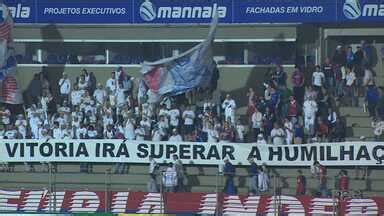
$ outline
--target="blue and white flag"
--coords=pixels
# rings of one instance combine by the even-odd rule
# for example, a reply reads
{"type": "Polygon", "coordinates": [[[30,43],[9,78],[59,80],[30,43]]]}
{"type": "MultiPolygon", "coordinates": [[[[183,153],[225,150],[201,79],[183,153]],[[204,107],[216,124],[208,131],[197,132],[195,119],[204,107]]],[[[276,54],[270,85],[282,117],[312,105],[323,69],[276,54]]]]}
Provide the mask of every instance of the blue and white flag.
{"type": "Polygon", "coordinates": [[[155,62],[144,62],[141,69],[142,78],[150,93],[156,96],[155,98],[159,98],[164,95],[176,95],[184,93],[194,88],[200,87],[204,88],[209,86],[215,65],[213,58],[213,54],[212,47],[218,19],[216,15],[212,22],[209,34],[206,40],[187,51],[177,56],[169,58],[162,59],[155,62]]]}
{"type": "Polygon", "coordinates": [[[13,51],[10,47],[12,40],[11,32],[12,32],[13,23],[11,15],[5,5],[0,3],[0,65],[0,102],[11,104],[19,104],[23,103],[22,95],[19,87],[17,83],[16,73],[16,69],[17,63],[13,51]],[[3,26],[9,26],[6,28],[3,26]]]}

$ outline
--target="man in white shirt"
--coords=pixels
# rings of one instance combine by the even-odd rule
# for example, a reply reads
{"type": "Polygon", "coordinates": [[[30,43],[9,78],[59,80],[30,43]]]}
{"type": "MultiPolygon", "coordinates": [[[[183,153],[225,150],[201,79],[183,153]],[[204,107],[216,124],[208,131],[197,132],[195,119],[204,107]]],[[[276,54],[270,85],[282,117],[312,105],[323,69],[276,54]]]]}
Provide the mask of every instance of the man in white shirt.
{"type": "Polygon", "coordinates": [[[314,127],[316,115],[316,113],[318,110],[317,104],[314,100],[310,99],[306,100],[305,100],[303,105],[304,119],[304,126],[308,134],[312,137],[314,134],[314,127]]]}
{"type": "Polygon", "coordinates": [[[355,71],[354,73],[353,69],[347,68],[346,71],[347,71],[346,78],[346,93],[347,99],[351,100],[350,101],[350,104],[353,106],[357,105],[357,99],[355,96],[356,78],[355,71]]]}
{"type": "Polygon", "coordinates": [[[155,127],[152,132],[152,141],[161,141],[162,139],[162,135],[159,129],[160,128],[155,127]]]}
{"type": "Polygon", "coordinates": [[[165,105],[162,105],[160,109],[158,114],[160,118],[162,116],[166,118],[168,122],[169,120],[169,111],[166,107],[165,105]]]}
{"type": "Polygon", "coordinates": [[[261,112],[259,112],[257,108],[256,108],[254,113],[253,113],[251,118],[252,124],[253,139],[257,140],[257,136],[260,134],[262,126],[263,120],[263,116],[261,112]]]}
{"type": "Polygon", "coordinates": [[[140,122],[140,126],[144,129],[145,133],[145,136],[148,137],[150,136],[151,124],[151,123],[150,119],[146,116],[142,116],[142,120],[140,122]]]}
{"type": "Polygon", "coordinates": [[[116,106],[118,109],[117,113],[118,112],[119,114],[119,109],[120,111],[126,102],[126,98],[124,90],[122,84],[119,84],[118,87],[115,92],[116,100],[116,106]]]}
{"type": "Polygon", "coordinates": [[[231,122],[233,126],[235,123],[235,118],[236,104],[234,100],[233,100],[229,94],[227,94],[225,99],[222,105],[223,110],[224,108],[225,120],[231,122]]]}
{"type": "Polygon", "coordinates": [[[167,132],[169,128],[169,125],[167,120],[165,116],[160,116],[160,119],[158,125],[159,130],[164,133],[168,133],[167,132]]]}
{"type": "Polygon", "coordinates": [[[60,98],[61,96],[61,102],[65,99],[69,100],[68,99],[71,89],[71,82],[66,73],[63,73],[63,75],[61,79],[60,79],[58,83],[60,98]]]}
{"type": "Polygon", "coordinates": [[[85,139],[87,134],[87,129],[85,125],[83,124],[81,124],[79,128],[76,128],[76,139],[85,139]]]}
{"type": "Polygon", "coordinates": [[[31,112],[30,115],[31,117],[29,119],[29,125],[31,129],[32,137],[33,139],[37,139],[39,137],[38,128],[38,124],[42,123],[41,118],[40,120],[39,115],[33,112],[31,112]]]}
{"type": "Polygon", "coordinates": [[[54,123],[53,134],[53,139],[63,139],[64,137],[64,131],[63,129],[59,127],[59,123],[57,122],[54,123]]]}
{"type": "Polygon", "coordinates": [[[175,108],[177,107],[172,107],[174,108],[169,111],[170,121],[170,127],[171,129],[176,128],[178,128],[179,124],[180,113],[179,109],[175,108]]]}
{"type": "Polygon", "coordinates": [[[280,126],[278,123],[274,123],[274,127],[271,132],[272,143],[275,145],[280,145],[284,144],[285,140],[285,132],[280,126]]]}
{"type": "Polygon", "coordinates": [[[206,131],[207,135],[207,142],[218,142],[219,138],[219,134],[217,130],[215,129],[211,123],[210,124],[209,122],[208,127],[206,131]]]}
{"type": "Polygon", "coordinates": [[[237,125],[236,126],[236,141],[240,143],[244,142],[245,127],[242,123],[241,125],[241,121],[239,120],[237,125]]]}
{"type": "Polygon", "coordinates": [[[93,97],[95,98],[97,106],[100,106],[104,104],[105,99],[107,95],[106,91],[104,90],[102,85],[100,84],[102,83],[98,83],[97,89],[94,92],[93,97]]]}
{"type": "Polygon", "coordinates": [[[139,126],[139,127],[135,129],[135,140],[139,141],[143,141],[145,136],[145,131],[143,127],[139,126]]]}
{"type": "MultiPolygon", "coordinates": [[[[195,113],[192,109],[191,107],[187,107],[187,109],[183,112],[182,117],[184,120],[184,135],[189,137],[192,133],[194,129],[194,125],[195,113]]],[[[186,137],[185,139],[187,139],[186,137]]]]}
{"type": "Polygon", "coordinates": [[[294,131],[292,122],[287,118],[285,118],[284,127],[285,132],[286,136],[286,144],[292,144],[293,140],[293,133],[294,131]]]}
{"type": "Polygon", "coordinates": [[[84,90],[79,90],[77,86],[74,86],[74,90],[72,91],[70,95],[71,95],[71,102],[72,106],[76,106],[80,104],[81,102],[82,97],[84,93],[84,90]]]}
{"type": "Polygon", "coordinates": [[[134,119],[128,118],[125,125],[124,131],[124,135],[125,139],[130,140],[135,140],[135,128],[133,120],[134,119]]]}
{"type": "Polygon", "coordinates": [[[113,94],[114,93],[117,87],[117,81],[115,76],[115,72],[112,72],[111,74],[111,78],[109,78],[106,82],[106,88],[110,90],[113,94]]]}
{"type": "Polygon", "coordinates": [[[316,71],[313,73],[312,78],[312,83],[315,88],[317,88],[317,90],[321,90],[320,89],[323,85],[325,77],[324,73],[321,70],[319,65],[316,66],[316,71]]]}
{"type": "Polygon", "coordinates": [[[163,184],[165,188],[165,192],[175,192],[175,188],[176,188],[178,182],[177,181],[177,174],[175,170],[174,171],[173,163],[169,163],[168,167],[167,168],[163,174],[163,184]]]}
{"type": "Polygon", "coordinates": [[[177,129],[173,129],[172,134],[169,139],[170,142],[181,142],[182,140],[182,139],[181,135],[178,134],[177,129]]]}

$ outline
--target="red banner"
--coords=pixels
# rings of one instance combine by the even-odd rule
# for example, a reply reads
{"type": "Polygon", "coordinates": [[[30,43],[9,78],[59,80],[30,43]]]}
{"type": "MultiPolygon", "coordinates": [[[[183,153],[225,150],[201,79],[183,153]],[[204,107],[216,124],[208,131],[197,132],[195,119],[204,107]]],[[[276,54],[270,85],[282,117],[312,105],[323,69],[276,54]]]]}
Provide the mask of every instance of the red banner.
{"type": "Polygon", "coordinates": [[[163,197],[158,193],[134,192],[128,192],[116,191],[107,193],[99,191],[59,191],[50,196],[48,190],[0,190],[0,212],[34,212],[41,213],[54,211],[63,213],[76,212],[103,212],[106,210],[113,213],[160,213],[162,212],[171,214],[184,213],[213,214],[218,211],[223,214],[253,213],[264,214],[278,212],[286,214],[302,215],[325,214],[331,214],[335,211],[340,215],[384,215],[384,198],[380,197],[362,198],[350,198],[342,200],[329,198],[315,198],[308,196],[302,196],[298,197],[292,196],[228,196],[223,194],[191,193],[164,193],[163,197]]]}

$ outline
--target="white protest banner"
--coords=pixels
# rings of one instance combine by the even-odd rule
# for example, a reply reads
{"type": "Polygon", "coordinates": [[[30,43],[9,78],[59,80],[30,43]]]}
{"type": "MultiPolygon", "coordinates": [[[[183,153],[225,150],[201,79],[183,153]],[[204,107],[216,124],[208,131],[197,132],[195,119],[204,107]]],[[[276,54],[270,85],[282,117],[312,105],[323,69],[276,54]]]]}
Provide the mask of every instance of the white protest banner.
{"type": "Polygon", "coordinates": [[[318,143],[299,145],[263,145],[252,143],[207,143],[185,142],[176,143],[170,142],[132,141],[112,139],[110,140],[98,140],[2,140],[0,147],[0,162],[39,162],[43,161],[60,162],[116,162],[139,163],[147,163],[150,154],[159,162],[171,162],[173,154],[177,154],[184,164],[197,164],[216,165],[222,163],[223,158],[228,158],[236,165],[248,165],[247,157],[254,157],[258,164],[265,163],[271,166],[307,166],[312,164],[316,160],[320,161],[322,164],[330,166],[354,166],[358,165],[371,166],[382,166],[384,161],[384,143],[376,142],[355,142],[333,143],[318,143]]]}

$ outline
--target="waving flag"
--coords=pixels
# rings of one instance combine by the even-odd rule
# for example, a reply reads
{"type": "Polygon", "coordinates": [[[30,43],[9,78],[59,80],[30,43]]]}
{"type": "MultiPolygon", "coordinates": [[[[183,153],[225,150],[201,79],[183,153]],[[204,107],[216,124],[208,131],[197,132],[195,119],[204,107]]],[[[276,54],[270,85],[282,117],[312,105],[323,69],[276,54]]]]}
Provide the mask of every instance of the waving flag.
{"type": "Polygon", "coordinates": [[[218,20],[216,15],[211,25],[210,31],[206,40],[187,51],[177,56],[169,58],[162,59],[155,62],[144,62],[141,71],[144,82],[150,93],[155,95],[157,100],[164,95],[177,95],[188,91],[197,87],[209,87],[210,82],[215,65],[213,59],[212,46],[218,20]]]}
{"type": "Polygon", "coordinates": [[[0,102],[11,104],[19,104],[23,103],[22,96],[21,92],[18,86],[16,76],[16,67],[17,63],[12,50],[14,49],[10,49],[9,44],[12,40],[11,34],[13,25],[12,19],[7,7],[3,4],[0,4],[0,102]]]}
{"type": "Polygon", "coordinates": [[[3,39],[7,41],[7,43],[10,43],[12,40],[12,30],[13,22],[8,9],[4,4],[0,4],[0,39],[3,39]]]}

